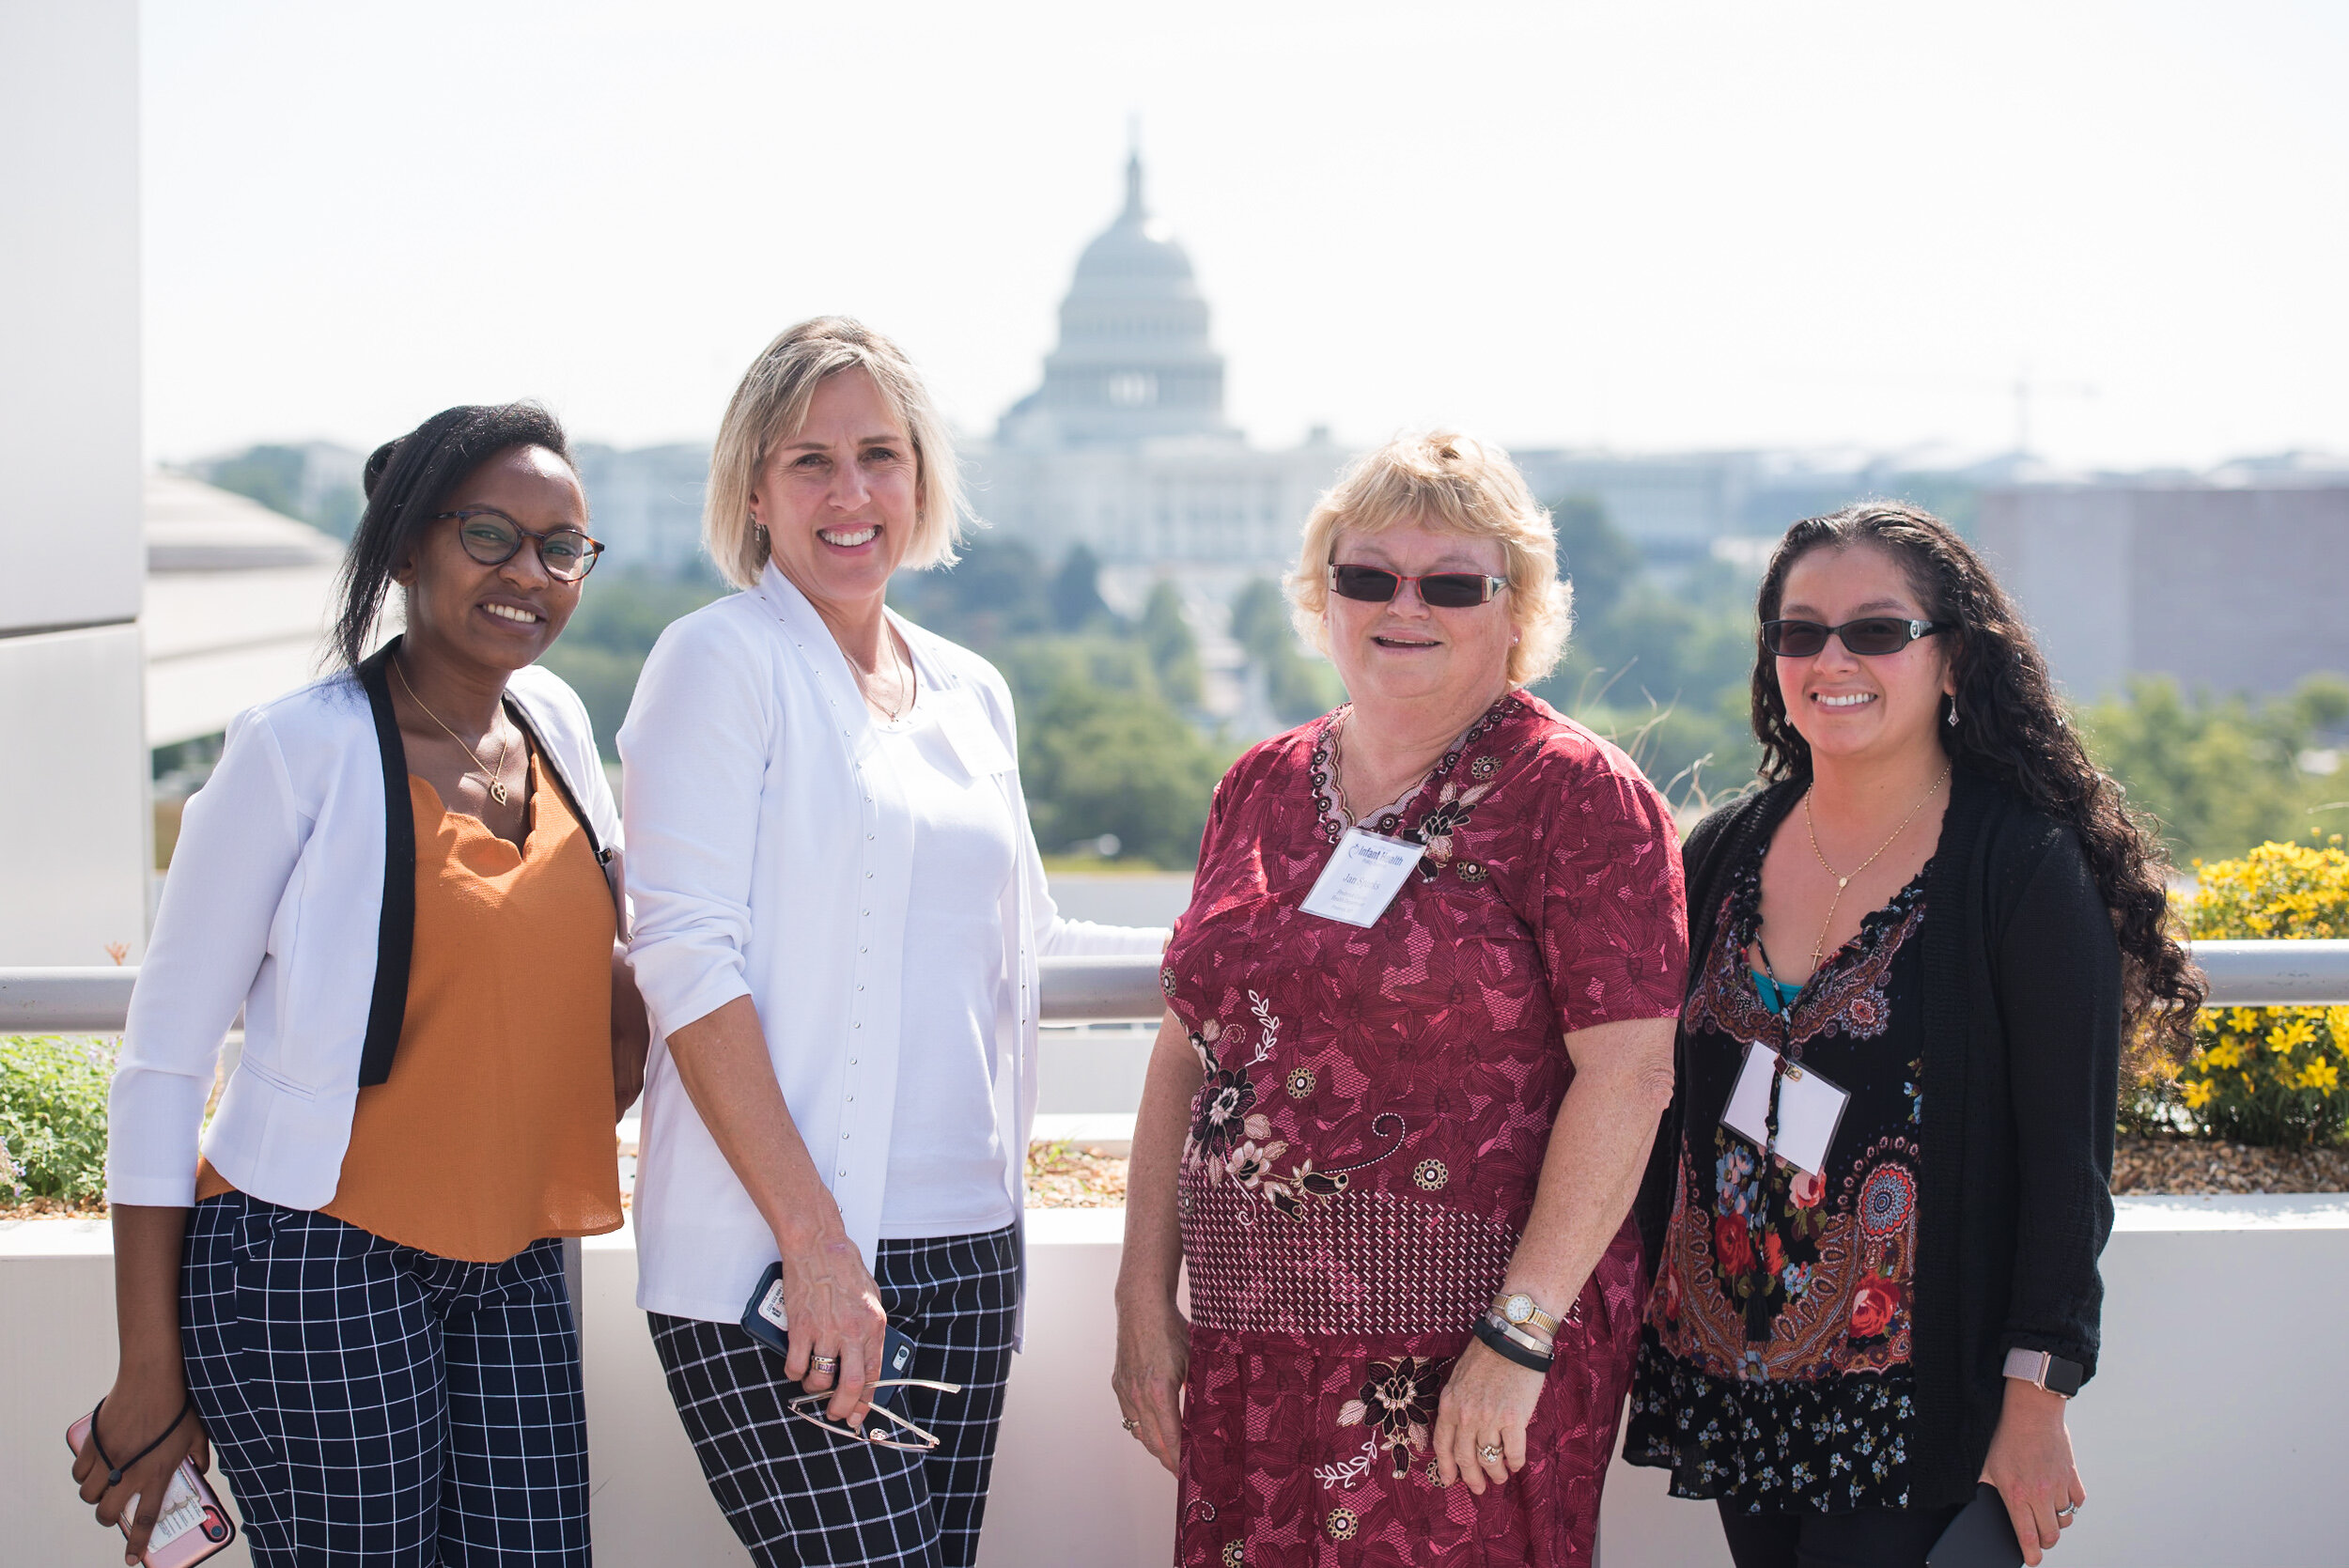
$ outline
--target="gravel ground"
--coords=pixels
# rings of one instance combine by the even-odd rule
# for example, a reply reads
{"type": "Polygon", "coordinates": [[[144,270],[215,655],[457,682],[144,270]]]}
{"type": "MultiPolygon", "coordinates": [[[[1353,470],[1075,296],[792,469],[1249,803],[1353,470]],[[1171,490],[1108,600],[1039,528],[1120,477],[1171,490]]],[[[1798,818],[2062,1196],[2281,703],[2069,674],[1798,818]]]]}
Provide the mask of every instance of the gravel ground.
{"type": "MultiPolygon", "coordinates": [[[[2117,1145],[2113,1189],[2118,1195],[2349,1192],[2349,1146],[2309,1150],[2282,1150],[2194,1140],[2123,1137],[2117,1145]]],[[[1029,1206],[1038,1208],[1123,1207],[1126,1198],[1128,1159],[1097,1149],[1037,1143],[1031,1148],[1028,1167],[1029,1206]]],[[[107,1213],[102,1202],[72,1204],[44,1198],[16,1203],[0,1202],[0,1219],[101,1218],[107,1213]]]]}
{"type": "Polygon", "coordinates": [[[1097,1208],[1125,1206],[1128,1159],[1109,1155],[1097,1148],[1073,1148],[1068,1145],[1037,1143],[1031,1146],[1027,1166],[1029,1208],[1097,1208]]]}
{"type": "Polygon", "coordinates": [[[2168,1194],[2175,1195],[2341,1192],[2349,1189],[2349,1147],[2279,1149],[2176,1138],[2153,1139],[2123,1137],[2116,1148],[2113,1191],[2122,1195],[2168,1194]]]}

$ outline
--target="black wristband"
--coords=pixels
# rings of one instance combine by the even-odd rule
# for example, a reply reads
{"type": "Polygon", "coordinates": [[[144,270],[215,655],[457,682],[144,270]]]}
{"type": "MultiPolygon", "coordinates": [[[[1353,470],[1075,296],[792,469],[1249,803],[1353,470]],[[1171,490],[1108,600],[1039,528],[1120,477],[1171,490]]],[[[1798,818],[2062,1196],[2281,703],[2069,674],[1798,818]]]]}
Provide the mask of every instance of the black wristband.
{"type": "Polygon", "coordinates": [[[1553,1365],[1554,1357],[1543,1357],[1520,1344],[1487,1315],[1477,1319],[1473,1330],[1475,1337],[1498,1354],[1517,1365],[1546,1374],[1553,1365]]]}
{"type": "Polygon", "coordinates": [[[181,1410],[172,1422],[148,1444],[122,1465],[117,1466],[108,1458],[99,1437],[99,1418],[102,1412],[103,1399],[93,1409],[89,1430],[89,1439],[101,1461],[108,1466],[108,1487],[119,1484],[126,1471],[136,1465],[163,1444],[194,1409],[192,1393],[186,1397],[181,1410]]]}

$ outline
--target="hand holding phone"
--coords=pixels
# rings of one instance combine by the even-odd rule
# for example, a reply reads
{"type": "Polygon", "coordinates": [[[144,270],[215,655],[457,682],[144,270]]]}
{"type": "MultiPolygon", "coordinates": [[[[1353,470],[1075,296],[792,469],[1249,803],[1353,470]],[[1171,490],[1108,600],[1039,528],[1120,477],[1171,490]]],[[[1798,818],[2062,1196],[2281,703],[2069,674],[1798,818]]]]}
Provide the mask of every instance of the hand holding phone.
{"type": "MultiPolygon", "coordinates": [[[[235,1529],[224,1506],[192,1458],[182,1460],[171,1479],[140,1561],[148,1568],[191,1568],[225,1549],[235,1538],[235,1529]]],[[[65,1437],[78,1458],[90,1439],[95,1412],[73,1422],[65,1437]]],[[[131,1522],[136,1518],[139,1499],[135,1494],[124,1501],[119,1528],[127,1540],[131,1539],[131,1522]]]]}

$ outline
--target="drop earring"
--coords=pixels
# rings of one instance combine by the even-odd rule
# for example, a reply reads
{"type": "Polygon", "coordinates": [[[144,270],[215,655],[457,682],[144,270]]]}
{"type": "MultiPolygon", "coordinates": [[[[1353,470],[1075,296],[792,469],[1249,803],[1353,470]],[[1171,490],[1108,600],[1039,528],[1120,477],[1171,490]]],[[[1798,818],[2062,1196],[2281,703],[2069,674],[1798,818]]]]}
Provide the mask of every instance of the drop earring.
{"type": "Polygon", "coordinates": [[[1949,726],[1953,728],[1959,725],[1960,720],[1957,708],[1953,699],[1952,699],[1946,722],[1949,726]]]}

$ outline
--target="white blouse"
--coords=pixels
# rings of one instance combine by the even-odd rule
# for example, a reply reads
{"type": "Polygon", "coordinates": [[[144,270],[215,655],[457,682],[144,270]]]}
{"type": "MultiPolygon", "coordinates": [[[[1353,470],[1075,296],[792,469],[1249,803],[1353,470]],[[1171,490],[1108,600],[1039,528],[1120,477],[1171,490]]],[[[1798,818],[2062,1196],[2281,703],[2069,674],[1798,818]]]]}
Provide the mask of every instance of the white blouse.
{"type": "MultiPolygon", "coordinates": [[[[666,629],[646,664],[619,738],[634,922],[630,958],[657,1032],[647,1075],[634,1203],[639,1247],[639,1305],[649,1311],[710,1321],[738,1322],[759,1275],[778,1256],[771,1234],[687,1096],[662,1037],[741,995],[754,999],[787,1108],[869,1266],[880,1238],[903,1061],[904,986],[916,833],[905,780],[829,630],[806,599],[770,563],[757,586],[690,614],[666,629]]],[[[1167,933],[1061,921],[1052,906],[1019,784],[1012,704],[1003,677],[984,660],[893,615],[963,769],[992,782],[1015,828],[1017,865],[995,902],[1002,944],[988,1048],[1001,1154],[996,1181],[1016,1218],[1023,1206],[1025,1149],[1035,1101],[1037,958],[1043,954],[1159,952],[1167,933]]]]}
{"type": "Polygon", "coordinates": [[[1002,791],[991,777],[966,769],[939,717],[936,692],[924,687],[902,723],[877,725],[882,747],[903,784],[914,824],[912,880],[909,898],[901,1001],[901,1060],[880,1228],[884,1239],[926,1238],[994,1231],[1015,1219],[1010,1200],[996,1178],[1010,1132],[995,1115],[994,1006],[1004,979],[1000,904],[1017,866],[1018,837],[1002,791]]]}

